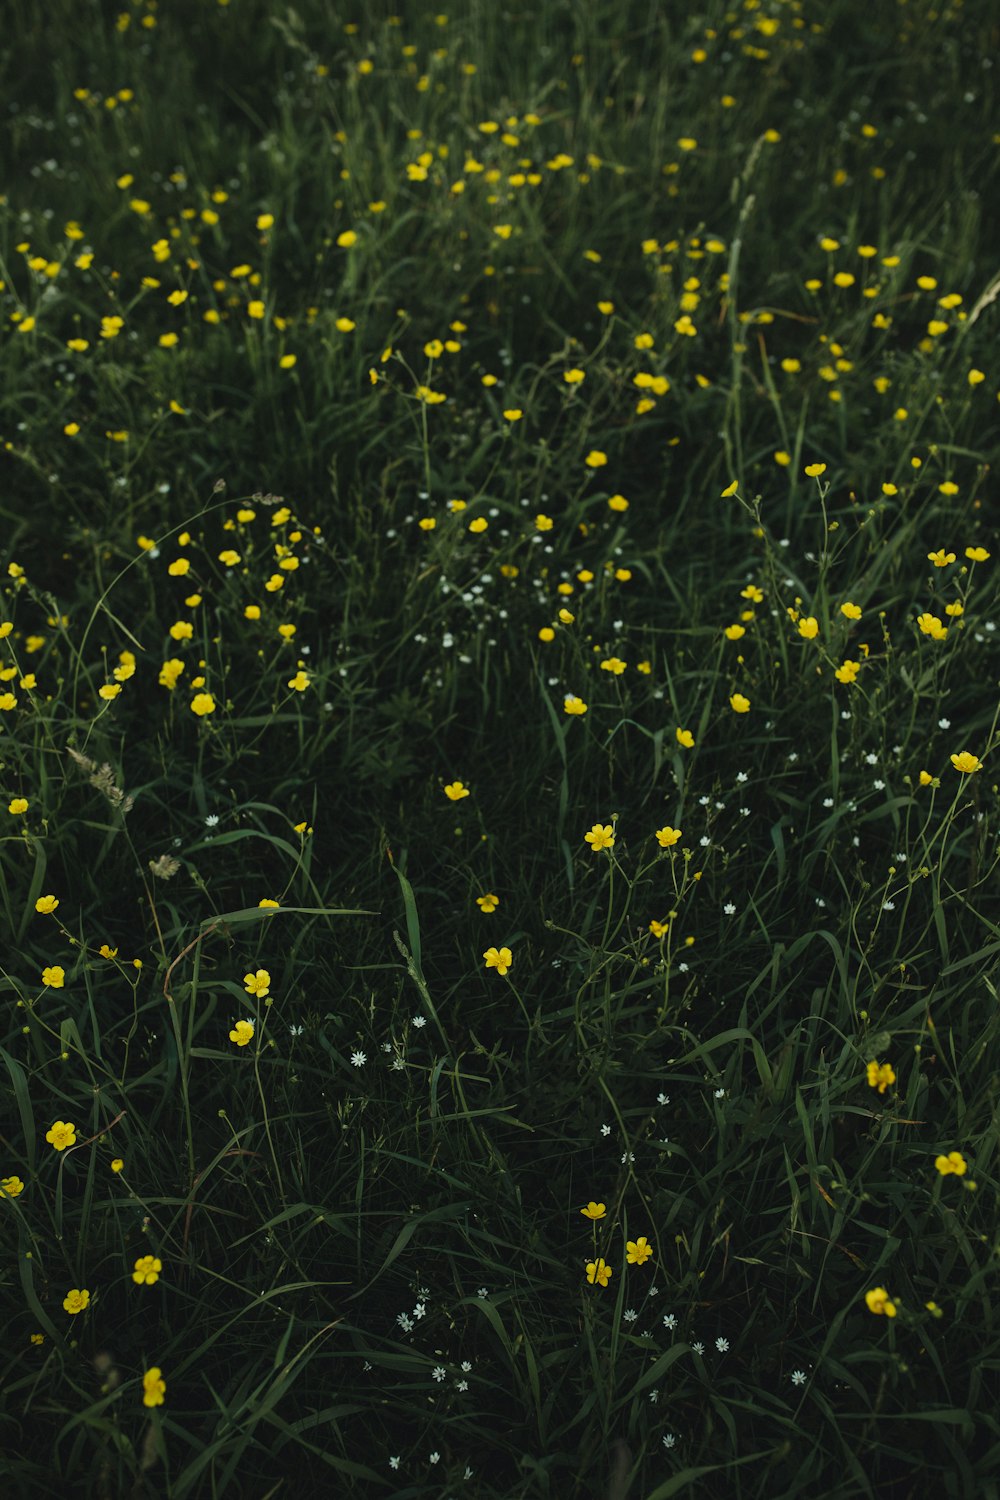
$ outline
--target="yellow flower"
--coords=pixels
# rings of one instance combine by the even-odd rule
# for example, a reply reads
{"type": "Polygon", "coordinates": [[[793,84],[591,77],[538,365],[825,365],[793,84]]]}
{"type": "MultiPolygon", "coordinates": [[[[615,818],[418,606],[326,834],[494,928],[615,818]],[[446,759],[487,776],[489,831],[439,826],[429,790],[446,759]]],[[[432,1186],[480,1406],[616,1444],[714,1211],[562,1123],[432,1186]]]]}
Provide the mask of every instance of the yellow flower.
{"type": "Polygon", "coordinates": [[[988,550],[980,546],[974,547],[969,546],[965,550],[965,556],[972,561],[977,562],[985,562],[991,555],[988,550]]]}
{"type": "Polygon", "coordinates": [[[956,560],[956,554],[953,552],[946,552],[944,547],[927,555],[928,559],[938,568],[942,568],[947,566],[956,560]]]}
{"type": "Polygon", "coordinates": [[[849,684],[855,681],[860,670],[860,662],[847,658],[834,672],[835,679],[843,684],[849,684]]]}
{"type": "Polygon", "coordinates": [[[24,1183],[19,1176],[13,1175],[0,1179],[0,1196],[7,1196],[13,1198],[18,1196],[24,1191],[24,1183]]]}
{"type": "Polygon", "coordinates": [[[652,1247],[645,1236],[640,1236],[637,1241],[627,1241],[626,1247],[627,1251],[627,1263],[641,1265],[653,1255],[652,1247]]]}
{"type": "Polygon", "coordinates": [[[584,835],[584,841],[590,844],[595,852],[605,849],[612,849],[616,838],[612,825],[601,825],[595,823],[590,831],[584,835]]]}
{"type": "Polygon", "coordinates": [[[887,1291],[884,1287],[877,1287],[866,1292],[865,1299],[868,1307],[871,1312],[889,1317],[896,1317],[896,1304],[891,1300],[887,1291]]]}
{"type": "Polygon", "coordinates": [[[963,774],[972,774],[982,769],[983,764],[976,755],[968,751],[964,751],[958,754],[953,754],[949,757],[954,768],[963,774]]]}
{"type": "Polygon", "coordinates": [[[270,983],[270,973],[262,968],[252,973],[247,973],[244,977],[244,984],[246,992],[259,998],[263,998],[269,993],[270,983]]]}
{"type": "Polygon", "coordinates": [[[65,975],[64,969],[58,965],[45,967],[42,972],[41,979],[44,986],[55,988],[60,988],[64,987],[65,975]]]}
{"type": "Polygon", "coordinates": [[[191,711],[199,717],[203,717],[214,712],[216,708],[216,704],[212,695],[206,692],[197,693],[191,703],[191,711]]]}
{"type": "Polygon", "coordinates": [[[567,694],[564,699],[564,712],[571,715],[582,715],[586,713],[588,709],[588,705],[581,699],[575,695],[571,694],[567,694]]]}
{"type": "Polygon", "coordinates": [[[459,779],[444,787],[445,795],[452,801],[458,801],[470,795],[470,791],[459,779]]]}
{"type": "Polygon", "coordinates": [[[591,468],[597,468],[605,466],[608,462],[607,455],[600,450],[590,450],[584,461],[587,466],[591,468]]]}
{"type": "Polygon", "coordinates": [[[825,463],[812,463],[804,467],[804,472],[809,477],[819,477],[825,472],[827,467],[825,463]]]}
{"type": "Polygon", "coordinates": [[[73,1288],[69,1291],[63,1301],[63,1306],[67,1313],[75,1315],[86,1309],[90,1301],[90,1290],[73,1288]]]}
{"type": "Polygon", "coordinates": [[[694,736],[690,730],[685,729],[678,727],[676,730],[676,739],[678,744],[685,748],[693,748],[695,744],[694,736]]]}
{"type": "Polygon", "coordinates": [[[738,480],[733,480],[721,493],[721,498],[726,498],[730,497],[736,493],[738,488],[738,480]]]}
{"type": "Polygon", "coordinates": [[[946,1155],[939,1155],[935,1160],[935,1167],[942,1176],[953,1174],[961,1176],[967,1172],[967,1163],[964,1157],[958,1150],[950,1152],[946,1155]]]}
{"type": "Polygon", "coordinates": [[[857,620],[861,618],[862,614],[861,608],[856,604],[850,601],[847,601],[840,606],[841,614],[847,618],[853,620],[857,620]]]}
{"type": "Polygon", "coordinates": [[[13,815],[17,815],[25,813],[28,809],[29,805],[28,800],[22,797],[17,797],[12,799],[8,806],[9,813],[13,815]]]}
{"type": "Polygon", "coordinates": [[[247,1046],[253,1037],[255,1028],[252,1022],[248,1020],[239,1020],[229,1032],[229,1040],[241,1047],[247,1046]]]}
{"type": "Polygon", "coordinates": [[[600,1257],[596,1262],[588,1263],[586,1272],[588,1282],[592,1285],[596,1283],[606,1288],[612,1274],[612,1268],[600,1257]]]}
{"type": "Polygon", "coordinates": [[[880,1065],[877,1061],[871,1060],[867,1066],[867,1080],[870,1087],[877,1088],[880,1094],[885,1094],[887,1087],[896,1083],[896,1076],[890,1064],[886,1063],[880,1065]]]}
{"type": "Polygon", "coordinates": [[[143,1374],[143,1405],[150,1408],[164,1404],[165,1386],[160,1367],[152,1367],[143,1374]]]}
{"type": "Polygon", "coordinates": [[[674,828],[669,825],[665,826],[657,830],[655,835],[661,847],[665,849],[669,848],[678,843],[682,836],[682,830],[674,828]]]}
{"type": "Polygon", "coordinates": [[[740,714],[748,712],[751,706],[750,700],[740,693],[734,693],[729,700],[733,711],[740,714]]]}
{"type": "Polygon", "coordinates": [[[35,911],[41,914],[49,914],[54,912],[57,908],[59,904],[59,900],[53,895],[46,895],[37,899],[35,903],[35,911]]]}
{"type": "Polygon", "coordinates": [[[511,950],[505,946],[498,949],[493,945],[483,953],[486,969],[495,968],[500,976],[505,976],[512,963],[512,957],[511,950]]]}
{"type": "Polygon", "coordinates": [[[110,1162],[110,1167],[113,1173],[118,1174],[124,1169],[124,1161],[120,1158],[115,1158],[110,1162]]]}
{"type": "Polygon", "coordinates": [[[581,1214],[586,1217],[595,1221],[603,1218],[606,1214],[606,1205],[602,1202],[594,1202],[592,1199],[585,1208],[581,1209],[581,1214]]]}
{"type": "Polygon", "coordinates": [[[137,1285],[154,1285],[159,1278],[159,1274],[162,1270],[162,1263],[160,1259],[152,1255],[146,1255],[136,1259],[132,1279],[137,1285]]]}
{"type": "Polygon", "coordinates": [[[493,893],[487,893],[476,898],[476,903],[484,913],[492,913],[499,906],[499,898],[493,893]]]}

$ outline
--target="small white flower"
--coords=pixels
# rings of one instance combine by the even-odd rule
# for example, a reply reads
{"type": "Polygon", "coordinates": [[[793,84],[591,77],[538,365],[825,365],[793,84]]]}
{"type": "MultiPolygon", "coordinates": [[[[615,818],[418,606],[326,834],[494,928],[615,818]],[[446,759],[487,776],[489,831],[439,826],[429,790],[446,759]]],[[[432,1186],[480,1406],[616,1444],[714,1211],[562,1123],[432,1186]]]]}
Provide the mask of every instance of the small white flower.
{"type": "Polygon", "coordinates": [[[412,1315],[414,1319],[420,1319],[424,1317],[426,1310],[424,1302],[417,1302],[413,1309],[412,1315]]]}
{"type": "Polygon", "coordinates": [[[473,1475],[473,1471],[472,1467],[467,1465],[463,1477],[465,1479],[470,1479],[473,1475]]]}
{"type": "Polygon", "coordinates": [[[623,1317],[626,1322],[631,1323],[637,1319],[637,1314],[636,1310],[632,1308],[628,1308],[623,1312],[623,1317]]]}
{"type": "Polygon", "coordinates": [[[477,1291],[477,1296],[482,1299],[488,1298],[489,1292],[486,1287],[480,1287],[477,1291]]]}
{"type": "Polygon", "coordinates": [[[635,1154],[632,1152],[627,1152],[622,1154],[621,1159],[621,1164],[631,1164],[635,1162],[635,1154]]]}
{"type": "Polygon", "coordinates": [[[292,1024],[288,1029],[291,1036],[296,1037],[303,1034],[304,1028],[301,1024],[296,1025],[292,1024]]]}
{"type": "Polygon", "coordinates": [[[880,791],[885,788],[885,782],[881,779],[875,779],[872,784],[874,789],[880,791]]]}
{"type": "Polygon", "coordinates": [[[668,1104],[670,1101],[669,1096],[661,1092],[657,1097],[657,1102],[662,1106],[668,1104]]]}
{"type": "Polygon", "coordinates": [[[650,1286],[648,1293],[648,1297],[653,1297],[657,1296],[659,1292],[659,1288],[655,1284],[650,1286]]]}
{"type": "Polygon", "coordinates": [[[736,781],[739,785],[745,783],[748,779],[747,773],[740,771],[742,772],[737,773],[736,781]]]}
{"type": "Polygon", "coordinates": [[[725,914],[732,915],[736,913],[737,908],[732,902],[728,902],[723,909],[725,914]]]}
{"type": "Polygon", "coordinates": [[[466,1360],[461,1363],[461,1368],[463,1372],[467,1373],[471,1371],[473,1366],[471,1362],[466,1360]]]}
{"type": "Polygon", "coordinates": [[[423,1015],[418,1014],[411,1017],[411,1024],[418,1029],[422,1029],[427,1024],[426,1019],[423,1015]]]}
{"type": "Polygon", "coordinates": [[[412,1331],[414,1324],[410,1317],[405,1313],[401,1313],[397,1315],[396,1320],[404,1332],[408,1333],[412,1331]]]}
{"type": "Polygon", "coordinates": [[[456,1389],[460,1392],[466,1392],[469,1387],[468,1380],[462,1379],[456,1382],[456,1389]]]}
{"type": "Polygon", "coordinates": [[[701,847],[708,847],[710,844],[710,839],[707,835],[703,835],[699,841],[701,847]]]}
{"type": "Polygon", "coordinates": [[[351,1064],[356,1067],[361,1067],[367,1060],[366,1054],[362,1051],[358,1050],[351,1053],[351,1064]]]}
{"type": "Polygon", "coordinates": [[[438,1366],[432,1370],[432,1377],[437,1383],[443,1381],[446,1375],[446,1371],[444,1367],[438,1366]]]}
{"type": "Polygon", "coordinates": [[[652,1404],[658,1404],[659,1397],[659,1393],[655,1388],[649,1392],[649,1399],[652,1404]]]}
{"type": "Polygon", "coordinates": [[[715,1344],[717,1351],[721,1353],[726,1353],[729,1349],[729,1341],[723,1337],[716,1338],[715,1344]]]}
{"type": "Polygon", "coordinates": [[[689,971],[689,966],[686,962],[682,962],[678,964],[678,972],[685,973],[689,971]]]}
{"type": "Polygon", "coordinates": [[[676,1443],[676,1436],[672,1433],[663,1434],[662,1440],[662,1444],[665,1449],[672,1449],[676,1443]]]}
{"type": "Polygon", "coordinates": [[[699,1341],[692,1344],[692,1351],[700,1356],[704,1353],[704,1344],[699,1341]]]}
{"type": "Polygon", "coordinates": [[[832,808],[834,805],[834,799],[829,797],[822,800],[824,808],[832,808]]]}
{"type": "Polygon", "coordinates": [[[895,904],[891,901],[885,901],[882,905],[882,910],[891,912],[895,910],[895,904]]]}
{"type": "Polygon", "coordinates": [[[602,1124],[601,1129],[601,1135],[605,1137],[609,1136],[611,1133],[611,1127],[606,1124],[602,1124]]]}
{"type": "Polygon", "coordinates": [[[213,828],[218,825],[220,820],[218,814],[212,814],[205,817],[204,822],[206,827],[213,828]]]}
{"type": "Polygon", "coordinates": [[[399,1456],[391,1456],[388,1461],[391,1469],[398,1470],[400,1462],[399,1456]]]}
{"type": "Polygon", "coordinates": [[[878,756],[874,752],[870,752],[864,757],[866,764],[873,766],[878,764],[878,756]]]}
{"type": "Polygon", "coordinates": [[[807,1378],[806,1373],[801,1370],[794,1370],[791,1375],[791,1380],[794,1385],[799,1386],[803,1385],[807,1378]]]}
{"type": "MultiPolygon", "coordinates": [[[[951,722],[947,717],[943,717],[938,720],[938,727],[943,730],[948,730],[951,726],[951,722]]],[[[987,628],[991,628],[988,625],[987,628]]]]}
{"type": "Polygon", "coordinates": [[[726,1092],[724,1088],[720,1088],[714,1091],[714,1096],[716,1099],[720,1099],[724,1097],[726,1092]]]}
{"type": "Polygon", "coordinates": [[[739,809],[740,815],[744,817],[749,816],[750,812],[750,808],[744,806],[739,809]]]}
{"type": "Polygon", "coordinates": [[[675,1315],[671,1313],[666,1313],[663,1318],[663,1325],[667,1330],[671,1331],[675,1328],[677,1320],[675,1315]]]}
{"type": "Polygon", "coordinates": [[[428,1460],[430,1464],[434,1465],[438,1463],[440,1459],[440,1455],[438,1451],[433,1451],[428,1455],[428,1460]]]}

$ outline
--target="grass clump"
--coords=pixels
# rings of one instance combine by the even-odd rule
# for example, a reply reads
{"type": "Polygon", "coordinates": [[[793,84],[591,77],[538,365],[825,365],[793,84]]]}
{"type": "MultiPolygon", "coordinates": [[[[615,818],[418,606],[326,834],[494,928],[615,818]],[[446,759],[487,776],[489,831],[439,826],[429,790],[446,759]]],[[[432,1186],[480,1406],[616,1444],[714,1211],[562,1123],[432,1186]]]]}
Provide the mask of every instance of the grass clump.
{"type": "Polygon", "coordinates": [[[425,1497],[837,1497],[990,1494],[1000,1452],[997,1327],[998,862],[996,177],[990,18],[977,6],[747,5],[681,17],[617,0],[509,12],[471,0],[446,15],[370,7],[351,21],[321,5],[16,3],[0,51],[8,167],[0,213],[0,437],[4,474],[0,645],[2,989],[0,1211],[5,1233],[2,1472],[12,1496],[172,1497],[337,1492],[425,1497]]]}

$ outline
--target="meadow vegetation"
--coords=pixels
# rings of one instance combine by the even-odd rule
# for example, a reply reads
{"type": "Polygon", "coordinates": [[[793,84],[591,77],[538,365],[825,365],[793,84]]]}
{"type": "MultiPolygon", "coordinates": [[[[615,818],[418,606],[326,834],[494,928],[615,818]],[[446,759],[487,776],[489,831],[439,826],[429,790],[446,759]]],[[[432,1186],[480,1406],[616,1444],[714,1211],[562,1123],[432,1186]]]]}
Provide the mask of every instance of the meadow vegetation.
{"type": "Polygon", "coordinates": [[[423,1500],[774,1500],[1000,1494],[998,1122],[1000,931],[997,246],[1000,242],[996,11],[972,0],[708,0],[699,8],[607,0],[338,7],[321,0],[8,0],[0,46],[3,173],[0,183],[0,1234],[0,1473],[12,1497],[400,1496],[423,1500]]]}

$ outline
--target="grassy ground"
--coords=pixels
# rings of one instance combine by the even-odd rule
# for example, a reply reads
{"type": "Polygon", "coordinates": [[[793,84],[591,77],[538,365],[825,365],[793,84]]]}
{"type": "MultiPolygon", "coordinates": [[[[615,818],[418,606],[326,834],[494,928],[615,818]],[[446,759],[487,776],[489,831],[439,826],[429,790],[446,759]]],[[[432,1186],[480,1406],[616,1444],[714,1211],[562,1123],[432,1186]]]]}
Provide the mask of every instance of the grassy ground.
{"type": "Polygon", "coordinates": [[[399,1496],[446,1500],[997,1496],[999,1491],[998,922],[997,245],[1000,241],[995,13],[977,3],[675,5],[463,2],[450,11],[207,0],[9,0],[1,46],[5,194],[0,202],[0,733],[2,1381],[0,1471],[16,1497],[399,1496]]]}

